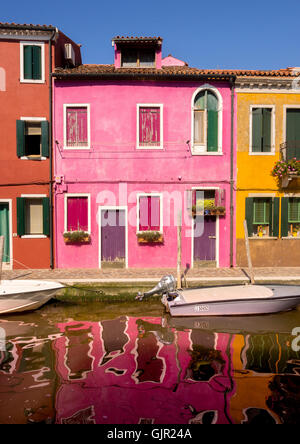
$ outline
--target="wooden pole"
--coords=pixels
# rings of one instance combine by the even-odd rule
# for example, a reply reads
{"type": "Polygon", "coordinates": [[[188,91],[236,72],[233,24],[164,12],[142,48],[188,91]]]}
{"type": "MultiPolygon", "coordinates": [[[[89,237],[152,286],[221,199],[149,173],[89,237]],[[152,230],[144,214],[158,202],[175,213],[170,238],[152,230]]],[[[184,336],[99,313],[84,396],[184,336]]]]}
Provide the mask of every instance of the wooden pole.
{"type": "Polygon", "coordinates": [[[4,250],[4,236],[0,236],[0,285],[1,283],[2,267],[2,262],[4,250]]]}
{"type": "Polygon", "coordinates": [[[244,224],[245,240],[246,250],[248,263],[249,273],[250,280],[251,284],[255,284],[254,275],[253,270],[251,257],[250,250],[248,233],[248,229],[246,220],[244,220],[244,224]]]}
{"type": "Polygon", "coordinates": [[[177,230],[177,288],[181,289],[182,286],[181,281],[181,246],[182,226],[182,215],[181,210],[178,211],[177,230]]]}

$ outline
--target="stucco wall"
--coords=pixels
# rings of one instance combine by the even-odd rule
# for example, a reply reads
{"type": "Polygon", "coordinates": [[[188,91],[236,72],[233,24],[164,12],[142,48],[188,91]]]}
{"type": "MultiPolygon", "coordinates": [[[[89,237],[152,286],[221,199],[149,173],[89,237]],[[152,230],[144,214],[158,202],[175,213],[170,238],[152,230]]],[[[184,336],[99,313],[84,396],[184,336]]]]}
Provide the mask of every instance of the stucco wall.
{"type": "MultiPolygon", "coordinates": [[[[299,184],[295,180],[286,188],[282,188],[280,182],[270,174],[275,164],[280,158],[280,144],[285,142],[285,106],[300,107],[300,94],[276,92],[264,93],[257,91],[252,93],[246,93],[238,92],[237,97],[237,186],[236,203],[237,207],[236,214],[237,260],[237,265],[245,266],[244,233],[243,222],[245,218],[245,199],[250,196],[264,196],[283,197],[287,195],[300,193],[299,184]],[[249,154],[250,138],[250,105],[275,106],[275,152],[270,154],[258,155],[249,154]]],[[[295,266],[299,266],[300,262],[298,251],[300,243],[294,239],[269,240],[251,240],[254,266],[295,266]]]]}
{"type": "MultiPolygon", "coordinates": [[[[96,217],[98,209],[97,198],[99,192],[106,190],[111,191],[117,195],[119,183],[126,183],[128,187],[128,194],[139,192],[170,192],[200,187],[216,187],[225,188],[227,217],[220,219],[219,266],[229,266],[230,234],[230,192],[229,181],[230,177],[231,101],[229,85],[224,83],[217,86],[223,100],[223,155],[192,156],[190,149],[191,131],[191,109],[193,93],[204,83],[192,82],[112,82],[68,82],[56,81],[54,114],[56,125],[53,139],[57,141],[55,152],[55,174],[64,176],[67,193],[91,193],[92,244],[78,247],[64,246],[62,238],[64,228],[63,191],[56,196],[57,263],[58,267],[70,267],[74,266],[99,267],[99,244],[98,227],[96,217]],[[91,140],[91,149],[85,151],[63,150],[63,104],[90,104],[91,140]],[[136,150],[137,118],[137,104],[148,104],[163,104],[163,130],[164,150],[136,150]]],[[[128,267],[168,267],[176,265],[177,240],[177,229],[173,226],[164,228],[164,246],[142,246],[137,244],[136,235],[136,226],[129,226],[128,233],[128,267]]],[[[191,264],[191,239],[185,239],[183,243],[182,265],[191,264]]],[[[127,207],[129,212],[136,203],[130,202],[127,207]]],[[[116,205],[122,205],[116,197],[116,205]]],[[[174,220],[173,214],[171,209],[171,220],[174,220]]]]}

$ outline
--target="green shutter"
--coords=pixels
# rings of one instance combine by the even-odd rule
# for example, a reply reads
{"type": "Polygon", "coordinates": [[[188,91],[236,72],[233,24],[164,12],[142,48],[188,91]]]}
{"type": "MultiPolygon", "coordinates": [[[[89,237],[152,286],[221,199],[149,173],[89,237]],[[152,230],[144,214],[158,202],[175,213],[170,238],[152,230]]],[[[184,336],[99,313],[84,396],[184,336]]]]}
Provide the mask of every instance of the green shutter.
{"type": "Polygon", "coordinates": [[[207,110],[207,151],[210,152],[217,152],[218,150],[218,111],[211,110],[207,110]]]}
{"type": "Polygon", "coordinates": [[[248,233],[249,237],[253,235],[253,222],[254,212],[253,214],[254,206],[254,199],[252,198],[246,198],[245,203],[245,208],[246,220],[248,229],[248,233]]]}
{"type": "Polygon", "coordinates": [[[41,69],[41,47],[39,46],[32,46],[32,79],[37,80],[41,80],[42,76],[41,69]]]}
{"type": "Polygon", "coordinates": [[[23,48],[23,54],[24,74],[24,79],[31,79],[33,78],[33,74],[32,67],[33,66],[32,61],[33,55],[32,50],[32,46],[30,45],[25,45],[23,48]]]}
{"type": "Polygon", "coordinates": [[[288,219],[289,223],[295,223],[299,224],[300,222],[300,198],[290,198],[289,201],[289,212],[288,219]]]}
{"type": "Polygon", "coordinates": [[[47,236],[51,235],[50,234],[50,199],[47,197],[42,199],[43,203],[43,234],[47,236]]]}
{"type": "Polygon", "coordinates": [[[22,157],[25,156],[25,121],[19,120],[17,120],[16,123],[16,128],[17,148],[17,155],[18,157],[22,157]]]}
{"type": "Polygon", "coordinates": [[[25,235],[25,198],[17,198],[17,232],[18,236],[21,236],[25,235]]]}
{"type": "Polygon", "coordinates": [[[289,198],[287,197],[283,197],[285,198],[281,198],[281,237],[288,237],[289,227],[288,216],[289,198]]]}
{"type": "Polygon", "coordinates": [[[262,150],[262,120],[263,122],[262,115],[262,109],[260,108],[254,108],[252,111],[252,152],[261,152],[262,150]]]}
{"type": "Polygon", "coordinates": [[[286,116],[286,131],[287,153],[287,159],[289,160],[295,157],[300,161],[300,110],[296,109],[288,109],[286,116]]]}
{"type": "MultiPolygon", "coordinates": [[[[280,199],[276,197],[276,198],[273,199],[273,218],[272,235],[274,237],[279,237],[279,215],[280,199]]],[[[272,211],[270,212],[271,214],[272,212],[272,211]]]]}
{"type": "Polygon", "coordinates": [[[262,151],[265,152],[271,152],[271,125],[272,109],[268,108],[264,108],[262,111],[263,113],[262,118],[263,116],[263,136],[262,151]]]}
{"type": "Polygon", "coordinates": [[[42,141],[42,156],[45,157],[49,157],[49,122],[47,121],[42,121],[41,123],[42,141]]]}

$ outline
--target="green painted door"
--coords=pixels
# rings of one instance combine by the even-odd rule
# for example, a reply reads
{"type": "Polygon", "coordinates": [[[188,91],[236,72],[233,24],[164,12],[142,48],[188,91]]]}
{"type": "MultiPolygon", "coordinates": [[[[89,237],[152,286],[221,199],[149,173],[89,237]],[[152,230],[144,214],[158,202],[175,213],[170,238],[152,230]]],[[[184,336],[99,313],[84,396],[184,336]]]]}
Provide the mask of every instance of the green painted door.
{"type": "Polygon", "coordinates": [[[0,236],[4,236],[4,252],[2,262],[10,262],[10,243],[9,222],[9,204],[7,203],[0,203],[0,236]]]}
{"type": "Polygon", "coordinates": [[[287,109],[286,124],[286,131],[287,153],[287,159],[289,160],[296,157],[300,161],[300,109],[287,109]]]}

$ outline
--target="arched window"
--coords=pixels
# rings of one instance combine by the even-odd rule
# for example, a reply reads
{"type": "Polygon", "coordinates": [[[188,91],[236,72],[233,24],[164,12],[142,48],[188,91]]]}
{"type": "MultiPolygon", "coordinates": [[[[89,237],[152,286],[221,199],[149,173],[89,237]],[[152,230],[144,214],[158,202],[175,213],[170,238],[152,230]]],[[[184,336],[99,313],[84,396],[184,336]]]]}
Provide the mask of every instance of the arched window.
{"type": "Polygon", "coordinates": [[[220,101],[215,92],[208,89],[203,89],[196,94],[193,103],[193,151],[195,154],[209,152],[220,152],[220,117],[220,109],[221,111],[220,101]]]}

